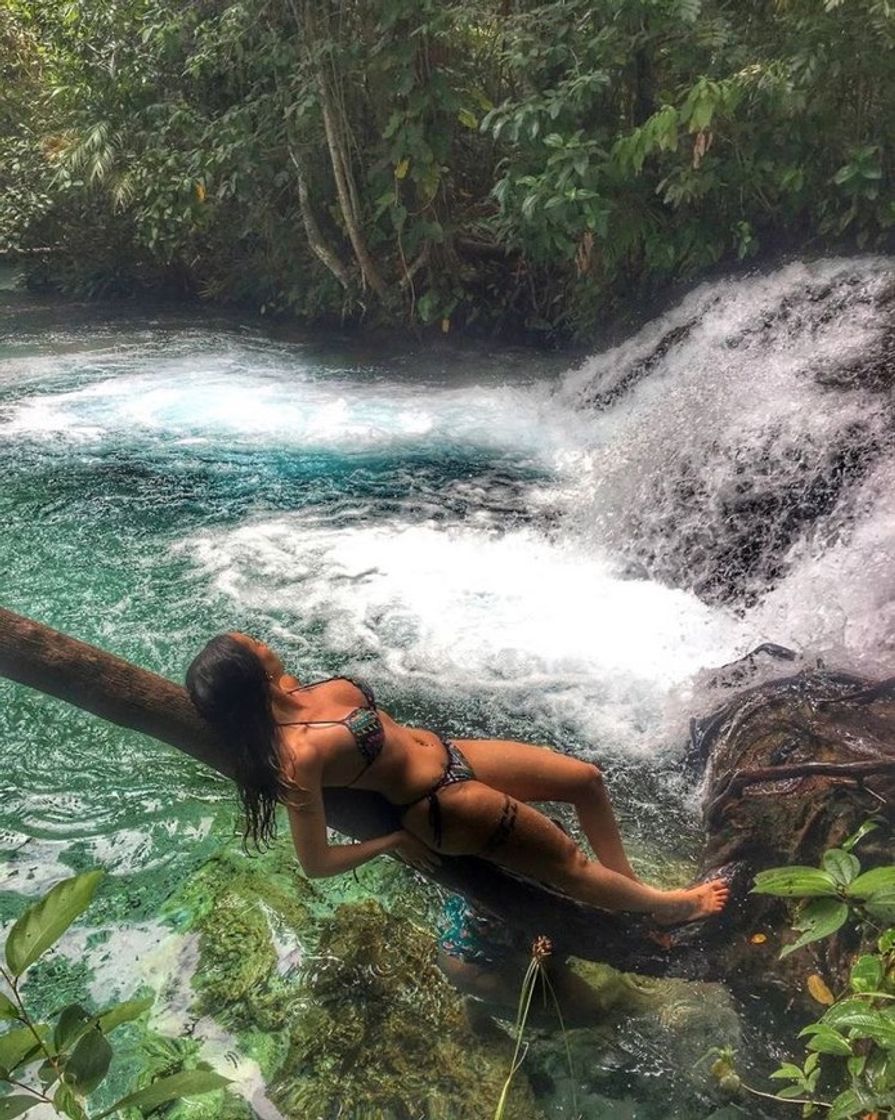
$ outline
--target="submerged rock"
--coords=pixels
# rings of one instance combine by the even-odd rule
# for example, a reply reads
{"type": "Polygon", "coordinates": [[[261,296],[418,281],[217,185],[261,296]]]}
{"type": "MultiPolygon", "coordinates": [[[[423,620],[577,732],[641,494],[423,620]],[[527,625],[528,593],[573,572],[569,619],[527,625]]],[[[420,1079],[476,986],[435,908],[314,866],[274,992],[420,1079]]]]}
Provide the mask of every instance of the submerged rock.
{"type": "MultiPolygon", "coordinates": [[[[223,1105],[221,1093],[176,1105],[171,1114],[177,1120],[212,1120],[258,1116],[270,1120],[327,1120],[346,1117],[374,1117],[378,1120],[437,1120],[492,1115],[511,1065],[513,1044],[502,1031],[482,1039],[470,1024],[462,1000],[437,969],[435,938],[401,912],[391,912],[377,901],[341,901],[334,909],[323,890],[300,875],[288,845],[278,845],[259,858],[247,858],[233,846],[205,864],[168,904],[168,915],[197,949],[184,1030],[213,1040],[216,1054],[228,1057],[233,1067],[219,1066],[237,1082],[223,1105]]],[[[507,1115],[517,1120],[543,1120],[524,1073],[518,1073],[511,1091],[507,1115]]],[[[182,1054],[185,1069],[203,1056],[202,1048],[189,1044],[182,1054]]],[[[339,883],[332,892],[337,900],[346,894],[339,883]]]]}
{"type": "MultiPolygon", "coordinates": [[[[436,967],[434,938],[373,900],[340,906],[332,917],[321,922],[315,955],[304,971],[300,987],[302,1009],[292,1022],[290,1055],[272,1087],[272,1096],[287,1115],[335,1120],[341,1116],[376,1117],[385,1120],[409,1120],[492,1115],[513,1059],[510,1040],[498,1032],[484,1039],[473,1032],[460,999],[436,967]]],[[[520,1120],[542,1117],[524,1075],[516,1074],[506,1114],[520,1120]]]]}

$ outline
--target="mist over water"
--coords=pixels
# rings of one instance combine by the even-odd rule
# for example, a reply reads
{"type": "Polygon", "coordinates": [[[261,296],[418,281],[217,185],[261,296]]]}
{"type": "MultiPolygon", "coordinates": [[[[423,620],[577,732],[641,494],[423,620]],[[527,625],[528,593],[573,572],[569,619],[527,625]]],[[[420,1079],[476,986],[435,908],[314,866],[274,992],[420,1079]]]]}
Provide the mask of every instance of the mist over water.
{"type": "MultiPolygon", "coordinates": [[[[768,275],[704,285],[624,343],[558,375],[555,364],[509,351],[359,358],[347,347],[273,341],[253,330],[159,317],[48,329],[26,301],[0,353],[0,440],[3,602],[178,679],[202,641],[218,630],[241,626],[267,636],[305,680],[339,670],[364,672],[396,715],[457,735],[508,736],[546,742],[624,768],[676,757],[690,716],[702,713],[705,675],[768,640],[873,676],[895,672],[895,578],[890,561],[895,515],[891,388],[884,374],[893,284],[890,261],[865,259],[791,265],[768,275]]],[[[7,787],[17,791],[0,812],[0,828],[67,839],[122,829],[155,836],[144,858],[161,858],[169,842],[152,823],[159,810],[151,782],[135,776],[135,758],[159,751],[17,692],[0,717],[7,787]],[[48,749],[36,728],[50,718],[63,736],[48,749]],[[107,784],[97,772],[100,758],[113,760],[107,784]]],[[[160,814],[184,814],[198,829],[197,791],[215,801],[227,794],[186,761],[165,758],[177,791],[160,814]]]]}

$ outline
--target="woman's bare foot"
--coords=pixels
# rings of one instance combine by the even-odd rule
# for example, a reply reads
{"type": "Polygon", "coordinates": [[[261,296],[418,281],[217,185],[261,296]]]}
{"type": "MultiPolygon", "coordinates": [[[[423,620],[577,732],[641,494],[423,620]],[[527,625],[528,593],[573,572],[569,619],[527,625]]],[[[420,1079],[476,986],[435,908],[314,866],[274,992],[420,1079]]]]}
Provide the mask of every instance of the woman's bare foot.
{"type": "Polygon", "coordinates": [[[672,925],[701,919],[721,911],[726,904],[729,896],[729,884],[723,879],[717,878],[688,889],[665,892],[666,903],[651,914],[653,918],[659,925],[672,925]]]}

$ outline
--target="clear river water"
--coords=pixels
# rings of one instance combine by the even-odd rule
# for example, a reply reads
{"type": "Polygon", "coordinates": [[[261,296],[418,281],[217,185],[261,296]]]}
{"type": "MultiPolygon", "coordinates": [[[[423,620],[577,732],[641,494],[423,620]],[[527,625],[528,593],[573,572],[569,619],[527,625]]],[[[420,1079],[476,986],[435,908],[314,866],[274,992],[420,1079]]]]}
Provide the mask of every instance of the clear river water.
{"type": "MultiPolygon", "coordinates": [[[[895,284],[891,260],[864,258],[791,264],[771,273],[705,284],[622,343],[577,364],[520,350],[468,346],[394,347],[268,330],[258,323],[196,310],[91,307],[0,291],[0,603],[176,679],[210,634],[240,627],[269,640],[305,680],[343,670],[366,676],[395,716],[460,737],[509,737],[551,744],[602,763],[643,875],[685,878],[698,840],[698,796],[677,771],[690,716],[705,714],[710,673],[767,640],[871,677],[895,674],[895,462],[891,387],[884,376],[895,284]]],[[[65,941],[55,973],[34,979],[38,999],[86,984],[95,998],[135,989],[135,973],[167,992],[157,1023],[183,1028],[189,967],[163,905],[233,836],[233,800],[226,784],[175,752],[0,681],[0,925],[60,877],[99,864],[110,872],[101,921],[65,941]]],[[[735,1013],[714,990],[696,1000],[678,993],[652,1023],[586,1044],[604,1080],[580,1075],[575,1105],[561,1078],[541,1079],[544,1115],[657,1118],[737,1115],[692,1075],[667,1086],[720,1036],[742,1043],[735,1013]],[[713,1005],[724,1026],[709,1028],[713,1005]]],[[[439,900],[408,871],[330,887],[330,904],[380,888],[386,906],[401,900],[424,925],[439,900]]],[[[241,1091],[263,1117],[282,1115],[266,1096],[259,1064],[227,1032],[204,1024],[209,1061],[229,1051],[241,1091]]]]}

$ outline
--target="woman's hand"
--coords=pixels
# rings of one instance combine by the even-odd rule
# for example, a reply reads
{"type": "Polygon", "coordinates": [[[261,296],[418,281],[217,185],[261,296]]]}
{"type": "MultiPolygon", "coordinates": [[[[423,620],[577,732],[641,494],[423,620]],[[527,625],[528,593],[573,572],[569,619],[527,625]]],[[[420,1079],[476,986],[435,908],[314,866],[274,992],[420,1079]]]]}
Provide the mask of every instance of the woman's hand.
{"type": "Polygon", "coordinates": [[[437,853],[435,852],[406,830],[401,830],[397,834],[392,853],[399,859],[419,871],[433,871],[441,864],[441,860],[437,853]]]}

